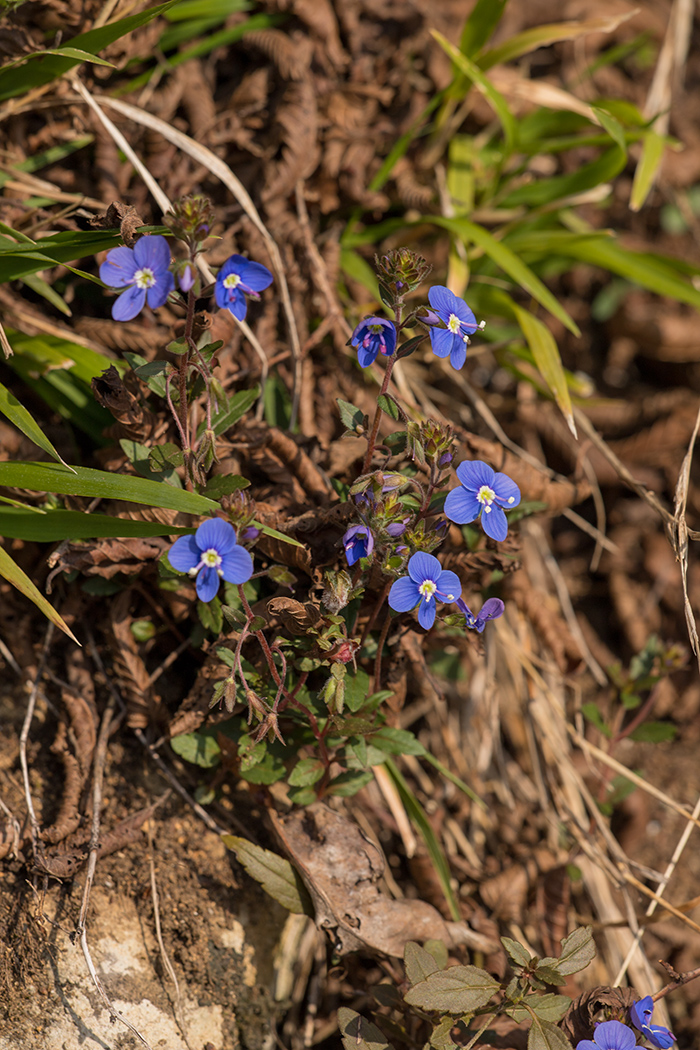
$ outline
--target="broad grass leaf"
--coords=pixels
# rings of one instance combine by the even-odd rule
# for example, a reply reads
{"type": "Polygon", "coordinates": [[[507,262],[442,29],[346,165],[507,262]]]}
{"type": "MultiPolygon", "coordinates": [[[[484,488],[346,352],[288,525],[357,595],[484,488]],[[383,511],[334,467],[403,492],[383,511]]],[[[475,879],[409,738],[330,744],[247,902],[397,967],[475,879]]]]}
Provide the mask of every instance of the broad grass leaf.
{"type": "Polygon", "coordinates": [[[544,323],[527,310],[513,302],[513,310],[534,357],[538,370],[546,383],[563,415],[573,436],[577,437],[570,396],[565,372],[557,345],[553,335],[544,323]]]}
{"type": "Polygon", "coordinates": [[[344,1050],[393,1050],[379,1028],[354,1011],[345,1007],[340,1007],[337,1014],[338,1024],[341,1034],[344,1050]]]}
{"type": "Polygon", "coordinates": [[[223,835],[222,840],[225,846],[234,852],[238,860],[252,878],[259,882],[266,892],[291,912],[313,916],[314,910],[311,899],[299,873],[288,860],[273,852],[262,848],[241,837],[230,835],[223,835]]]}
{"type": "Polygon", "coordinates": [[[502,125],[505,137],[507,153],[512,153],[516,137],[516,123],[505,99],[474,62],[452,44],[438,30],[431,30],[431,34],[460,71],[488,100],[502,125]]]}
{"type": "Polygon", "coordinates": [[[19,401],[12,392],[0,383],[0,412],[6,416],[15,426],[41,449],[58,462],[64,465],[69,471],[74,472],[63,460],[40,426],[34,419],[31,414],[19,401]]]}
{"type": "Polygon", "coordinates": [[[93,256],[99,252],[116,247],[121,242],[118,233],[111,234],[104,231],[72,231],[57,234],[39,239],[35,244],[16,244],[5,238],[0,239],[0,283],[5,283],[48,268],[58,263],[66,264],[85,257],[93,256]]]}
{"type": "Polygon", "coordinates": [[[0,466],[0,486],[28,489],[41,492],[119,499],[196,515],[203,515],[219,509],[219,504],[199,494],[177,489],[169,485],[138,477],[111,473],[83,467],[70,468],[62,465],[33,462],[2,462],[0,466]]]}
{"type": "Polygon", "coordinates": [[[460,40],[460,50],[465,57],[472,58],[481,50],[494,31],[500,20],[505,9],[507,0],[477,0],[464,25],[460,40]]]}
{"type": "Polygon", "coordinates": [[[438,972],[442,969],[432,954],[416,942],[410,941],[405,944],[404,955],[404,963],[409,983],[413,986],[424,981],[432,974],[438,972]]]}
{"type": "Polygon", "coordinates": [[[582,166],[572,174],[555,176],[537,181],[520,187],[507,194],[500,202],[502,208],[512,208],[521,206],[538,207],[555,203],[607,183],[614,179],[625,167],[627,156],[626,150],[615,143],[594,161],[582,166]]]}
{"type": "Polygon", "coordinates": [[[28,509],[21,507],[0,507],[0,536],[36,542],[54,542],[71,539],[150,537],[159,536],[182,535],[193,532],[191,528],[153,522],[139,521],[102,514],[92,514],[61,509],[52,509],[37,513],[36,508],[28,509]]]}
{"type": "Polygon", "coordinates": [[[636,168],[630,198],[630,210],[639,211],[645,202],[652,187],[662,160],[667,142],[666,138],[650,129],[644,134],[642,154],[636,168]]]}
{"type": "Polygon", "coordinates": [[[48,619],[79,645],[78,640],[60,615],[39,591],[29,578],[4,549],[0,546],[0,574],[26,597],[30,599],[48,619]]]}
{"type": "MultiPolygon", "coordinates": [[[[546,24],[529,29],[510,37],[502,44],[482,54],[478,59],[479,66],[484,70],[510,61],[541,47],[545,47],[561,40],[567,40],[592,33],[611,33],[623,22],[638,12],[634,9],[617,16],[593,18],[588,20],[546,24]]],[[[496,7],[492,0],[481,0],[488,5],[496,7]]]]}
{"type": "Polygon", "coordinates": [[[489,1002],[492,997],[500,988],[500,984],[485,971],[474,966],[456,966],[433,973],[410,989],[404,997],[406,1002],[423,1009],[456,1015],[472,1013],[489,1002]]]}

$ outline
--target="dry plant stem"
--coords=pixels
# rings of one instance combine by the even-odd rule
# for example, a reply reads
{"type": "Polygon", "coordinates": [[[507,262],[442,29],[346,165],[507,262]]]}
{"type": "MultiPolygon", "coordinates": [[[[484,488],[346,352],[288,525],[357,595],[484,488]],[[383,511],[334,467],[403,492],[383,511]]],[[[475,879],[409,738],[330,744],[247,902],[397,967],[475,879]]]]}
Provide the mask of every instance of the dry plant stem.
{"type": "MultiPolygon", "coordinates": [[[[367,451],[361,472],[364,476],[369,471],[381,419],[382,411],[381,407],[377,405],[373,424],[368,443],[367,451]]],[[[388,360],[386,366],[382,385],[378,397],[385,395],[388,388],[392,372],[396,359],[395,352],[388,360]]]]}
{"type": "Polygon", "coordinates": [[[366,624],[362,635],[359,648],[362,649],[367,638],[374,625],[380,610],[389,593],[391,583],[387,583],[382,591],[366,624]]]}
{"type": "Polygon", "coordinates": [[[381,670],[383,649],[389,630],[391,622],[391,612],[388,608],[378,642],[378,645],[374,668],[374,680],[373,691],[376,692],[381,688],[381,670]]]}
{"type": "Polygon", "coordinates": [[[663,998],[671,992],[697,978],[700,977],[700,966],[696,969],[679,974],[677,979],[671,982],[652,995],[652,1000],[656,1002],[663,998]]]}
{"type": "Polygon", "coordinates": [[[47,659],[54,630],[53,624],[49,624],[46,633],[40,662],[36,672],[19,741],[19,752],[25,795],[30,822],[31,836],[33,857],[36,863],[37,855],[39,827],[32,800],[27,759],[27,741],[39,690],[39,686],[47,659]]]}
{"type": "Polygon", "coordinates": [[[88,970],[98,992],[110,1014],[110,1021],[118,1020],[122,1022],[148,1050],[154,1050],[145,1038],[136,1027],[115,1008],[106,992],[94,967],[87,943],[86,932],[84,927],[80,939],[81,946],[88,970]]]}
{"type": "Polygon", "coordinates": [[[116,698],[111,694],[103,715],[95,752],[93,771],[93,811],[87,870],[80,913],[75,933],[82,938],[85,929],[90,893],[95,872],[99,845],[100,820],[104,774],[109,736],[113,716],[116,706],[116,698]]]}

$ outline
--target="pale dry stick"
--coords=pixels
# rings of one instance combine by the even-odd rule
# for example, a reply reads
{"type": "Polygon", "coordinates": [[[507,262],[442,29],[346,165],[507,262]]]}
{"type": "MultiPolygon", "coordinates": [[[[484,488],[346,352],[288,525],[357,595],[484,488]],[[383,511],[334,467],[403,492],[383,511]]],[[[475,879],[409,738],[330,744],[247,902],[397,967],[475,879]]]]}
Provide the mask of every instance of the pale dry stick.
{"type": "MultiPolygon", "coordinates": [[[[658,898],[662,896],[686,846],[694,825],[688,821],[677,844],[671,859],[665,870],[661,881],[656,888],[658,898]]],[[[641,943],[645,929],[644,924],[635,935],[635,939],[613,981],[613,986],[618,986],[622,981],[627,971],[633,953],[641,943]]],[[[645,912],[645,917],[650,918],[654,913],[659,903],[659,899],[652,899],[645,912]]],[[[693,812],[695,818],[700,817],[700,796],[699,796],[693,812]]],[[[663,1016],[662,1023],[667,1026],[669,1018],[663,1016]]]]}
{"type": "MultiPolygon", "coordinates": [[[[4,169],[12,176],[2,185],[7,189],[49,198],[55,202],[100,209],[104,206],[102,201],[77,193],[72,193],[61,190],[53,184],[28,173],[18,172],[13,169],[4,169]]],[[[54,215],[50,221],[54,222],[59,216],[54,215]]]]}
{"type": "Polygon", "coordinates": [[[0,637],[0,653],[18,676],[22,677],[22,669],[2,639],[0,637]]]}
{"type": "Polygon", "coordinates": [[[567,586],[560,568],[550,549],[542,527],[536,522],[531,520],[522,523],[526,531],[537,538],[540,552],[543,561],[553,580],[561,608],[570,631],[579,646],[585,662],[599,686],[605,686],[608,682],[608,678],[604,671],[589,649],[576,617],[567,586]]]}
{"type": "Polygon", "coordinates": [[[21,828],[19,822],[6,804],[0,799],[0,809],[5,815],[12,829],[12,846],[9,853],[9,858],[14,859],[18,854],[21,835],[21,828]]]}
{"type": "Polygon", "coordinates": [[[39,828],[39,823],[34,809],[29,780],[29,772],[27,758],[27,742],[31,723],[40,687],[40,683],[48,656],[54,629],[54,625],[49,623],[46,633],[39,665],[36,671],[19,740],[19,755],[27,807],[29,816],[33,857],[36,862],[37,857],[39,828]]]}
{"type": "Polygon", "coordinates": [[[246,189],[226,164],[213,152],[161,119],[131,104],[105,96],[99,96],[98,102],[120,112],[134,121],[159,133],[167,140],[198,161],[227,187],[264,238],[279,285],[281,298],[289,332],[294,377],[290,429],[294,427],[298,410],[301,376],[301,346],[292,307],[291,299],[280,252],[276,242],[267,229],[246,189]]]}
{"type": "Polygon", "coordinates": [[[687,629],[692,648],[700,668],[700,643],[694,613],[689,599],[687,578],[688,570],[688,540],[689,532],[686,520],[686,510],[692,458],[700,424],[700,408],[699,408],[693,433],[679,473],[675,494],[673,547],[680,565],[684,598],[684,607],[687,629]]]}
{"type": "Polygon", "coordinates": [[[382,794],[396,822],[407,858],[411,859],[415,854],[417,846],[416,838],[411,827],[410,820],[402,803],[395,785],[386,770],[385,766],[380,764],[372,767],[372,772],[382,794]]]}
{"type": "MultiPolygon", "coordinates": [[[[601,536],[605,535],[607,520],[605,505],[596,473],[587,455],[582,455],[580,462],[591,487],[591,498],[593,499],[598,530],[601,536]]],[[[591,572],[597,572],[603,550],[603,545],[597,537],[596,544],[589,566],[591,572]]]]}
{"type": "MultiPolygon", "coordinates": [[[[456,372],[453,378],[462,388],[476,410],[502,444],[521,459],[551,479],[567,481],[565,477],[545,466],[508,437],[487,405],[460,373],[456,372]]],[[[598,529],[592,525],[570,508],[565,508],[561,514],[593,538],[610,553],[619,554],[619,547],[598,529]]]]}
{"type": "Polygon", "coordinates": [[[143,1045],[149,1050],[153,1049],[141,1032],[122,1014],[115,1008],[104,988],[94,966],[87,942],[86,930],[84,927],[80,939],[81,946],[88,970],[98,992],[110,1015],[110,1021],[118,1020],[125,1025],[143,1045]]]}
{"type": "Polygon", "coordinates": [[[700,925],[696,923],[681,911],[667,901],[658,893],[650,889],[643,883],[630,873],[621,870],[620,874],[627,882],[653,901],[655,901],[658,905],[697,933],[700,933],[700,925]]]}
{"type": "Polygon", "coordinates": [[[81,907],[76,930],[81,939],[85,930],[90,894],[95,872],[98,853],[103,782],[109,736],[116,704],[115,696],[110,695],[103,714],[95,751],[93,767],[93,809],[91,831],[88,849],[88,863],[81,907]]]}
{"type": "Polygon", "coordinates": [[[653,119],[652,127],[659,135],[666,135],[668,131],[674,81],[678,87],[682,86],[683,76],[692,33],[693,17],[695,5],[694,0],[674,0],[668,23],[665,37],[657,61],[652,82],[643,109],[644,118],[653,119]]]}
{"type": "Polygon", "coordinates": [[[106,0],[106,1],[102,9],[97,16],[93,24],[93,28],[97,28],[105,25],[111,16],[114,9],[118,4],[120,0],[106,0]]]}
{"type": "MultiPolygon", "coordinates": [[[[158,183],[119,130],[77,78],[73,76],[71,83],[75,90],[93,111],[115,142],[128,158],[144,182],[164,214],[171,210],[173,204],[158,183]]],[[[261,363],[261,396],[256,409],[256,418],[261,419],[264,407],[262,398],[269,369],[267,357],[259,341],[245,321],[241,321],[232,314],[235,322],[252,346],[261,363]]],[[[197,260],[198,268],[208,283],[213,283],[215,279],[213,273],[201,255],[197,260]]]]}
{"type": "Polygon", "coordinates": [[[182,999],[178,979],[169,957],[163,940],[160,919],[159,900],[155,873],[153,833],[149,822],[148,832],[149,846],[149,858],[150,878],[154,916],[155,931],[163,964],[174,986],[175,992],[175,1000],[173,1004],[175,1018],[188,1050],[193,1050],[188,1038],[182,1007],[182,999]]]}
{"type": "Polygon", "coordinates": [[[0,323],[0,344],[6,360],[13,356],[14,352],[8,339],[1,322],[0,323]]]}

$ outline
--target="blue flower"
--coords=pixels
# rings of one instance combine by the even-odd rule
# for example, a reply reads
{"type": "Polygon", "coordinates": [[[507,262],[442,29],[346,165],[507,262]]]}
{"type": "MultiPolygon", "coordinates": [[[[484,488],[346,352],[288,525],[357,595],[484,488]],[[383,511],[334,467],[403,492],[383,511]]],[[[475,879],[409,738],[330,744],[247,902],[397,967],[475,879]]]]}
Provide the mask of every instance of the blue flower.
{"type": "Polygon", "coordinates": [[[350,344],[358,349],[358,360],[361,367],[365,368],[372,364],[380,351],[385,356],[391,356],[395,351],[397,336],[395,325],[391,321],[374,316],[364,318],[357,326],[350,339],[350,344]]]}
{"type": "Polygon", "coordinates": [[[619,1021],[612,1020],[600,1023],[596,1027],[593,1040],[584,1039],[577,1043],[576,1050],[644,1050],[636,1045],[636,1039],[633,1032],[619,1021]]]}
{"type": "Polygon", "coordinates": [[[347,559],[349,565],[353,565],[359,558],[369,557],[374,549],[374,538],[372,533],[368,526],[364,525],[357,525],[349,528],[345,533],[343,537],[343,544],[347,559]]]}
{"type": "Polygon", "coordinates": [[[630,1019],[634,1025],[647,1039],[653,1046],[667,1050],[676,1040],[675,1035],[668,1029],[662,1026],[650,1024],[654,1007],[652,997],[648,995],[631,1006],[629,1010],[630,1019]]]}
{"type": "Polygon", "coordinates": [[[176,570],[197,577],[196,586],[198,598],[203,602],[210,602],[218,592],[221,578],[233,584],[242,584],[249,580],[253,572],[253,563],[250,553],[237,543],[236,531],[230,523],[218,518],[211,518],[200,525],[195,534],[178,537],[168,555],[171,566],[176,570]]]}
{"type": "Polygon", "coordinates": [[[461,369],[465,363],[467,346],[469,342],[469,335],[473,334],[479,327],[474,314],[465,302],[444,286],[434,286],[429,290],[428,297],[431,305],[441,321],[445,323],[446,328],[432,328],[430,334],[433,352],[441,358],[450,357],[450,363],[457,370],[461,369]]]}
{"type": "Polygon", "coordinates": [[[163,305],[174,287],[174,277],[168,268],[171,260],[168,243],[162,235],[141,236],[133,249],[124,246],[111,250],[99,270],[100,279],[108,286],[127,289],[119,295],[112,305],[112,318],[118,321],[130,321],[140,312],[146,301],[152,310],[163,305]]]}
{"type": "Polygon", "coordinates": [[[418,602],[418,621],[423,628],[429,629],[435,621],[435,600],[447,603],[455,602],[461,595],[462,586],[458,576],[453,571],[443,570],[437,558],[424,552],[418,552],[411,557],[408,563],[408,575],[397,579],[392,585],[388,598],[390,607],[398,612],[406,612],[414,608],[418,602]]]}
{"type": "Polygon", "coordinates": [[[455,603],[460,612],[465,615],[467,628],[476,630],[477,632],[482,633],[487,621],[498,618],[503,615],[505,606],[502,600],[497,598],[490,598],[485,601],[478,615],[475,617],[462,598],[455,603]]]}
{"type": "Polygon", "coordinates": [[[508,529],[507,521],[503,507],[511,509],[520,503],[521,495],[518,486],[505,474],[495,472],[485,461],[465,461],[455,469],[462,487],[450,491],[445,500],[444,511],[448,518],[457,524],[468,524],[481,516],[481,524],[487,535],[500,542],[506,538],[508,529]]]}
{"type": "Polygon", "coordinates": [[[240,255],[234,254],[226,260],[217,274],[215,288],[215,300],[220,309],[228,309],[240,321],[245,320],[247,309],[246,294],[258,300],[260,292],[270,286],[273,280],[273,275],[264,265],[251,261],[240,255]]]}

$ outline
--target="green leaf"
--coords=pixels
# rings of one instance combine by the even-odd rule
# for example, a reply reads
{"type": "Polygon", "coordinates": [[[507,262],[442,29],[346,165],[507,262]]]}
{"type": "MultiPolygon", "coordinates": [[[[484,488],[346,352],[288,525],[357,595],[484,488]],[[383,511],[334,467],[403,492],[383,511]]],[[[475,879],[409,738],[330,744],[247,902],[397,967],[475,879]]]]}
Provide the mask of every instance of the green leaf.
{"type": "Polygon", "coordinates": [[[530,312],[513,301],[513,311],[534,357],[538,370],[552,393],[572,433],[576,439],[577,435],[566,376],[556,341],[547,326],[530,312]]]}
{"type": "Polygon", "coordinates": [[[558,958],[544,958],[540,960],[540,966],[556,969],[560,975],[568,976],[585,968],[595,958],[596,950],[591,926],[576,929],[562,941],[562,952],[558,958]]]}
{"type": "Polygon", "coordinates": [[[501,942],[510,959],[517,965],[525,967],[529,964],[531,956],[529,952],[518,942],[506,937],[501,937],[501,942]]]}
{"type": "Polygon", "coordinates": [[[337,397],[336,402],[338,405],[341,422],[348,432],[360,434],[366,429],[366,415],[356,406],[337,397]]]}
{"type": "Polygon", "coordinates": [[[288,779],[289,785],[296,787],[307,787],[315,783],[322,778],[325,771],[325,767],[319,759],[311,758],[307,758],[299,761],[293,769],[288,779]]]}
{"type": "Polygon", "coordinates": [[[524,205],[531,207],[542,207],[597,187],[614,179],[626,166],[627,156],[625,149],[615,144],[594,161],[582,166],[572,174],[560,175],[542,179],[519,187],[506,195],[498,204],[504,208],[512,208],[524,205]]]}
{"type": "Polygon", "coordinates": [[[336,1013],[344,1050],[393,1050],[379,1028],[354,1011],[345,1007],[340,1007],[336,1013]]]}
{"type": "Polygon", "coordinates": [[[381,751],[390,754],[424,755],[426,750],[411,731],[390,727],[383,727],[371,735],[369,739],[372,744],[381,751]]]}
{"type": "Polygon", "coordinates": [[[363,787],[372,781],[374,774],[370,771],[361,771],[350,770],[340,774],[331,780],[326,792],[328,794],[340,797],[352,797],[363,787]]]}
{"type": "Polygon", "coordinates": [[[554,316],[558,318],[573,334],[580,335],[579,328],[562,307],[554,296],[526,264],[505,244],[498,240],[482,227],[463,218],[451,218],[431,216],[430,221],[449,230],[467,242],[472,242],[482,249],[515,283],[527,291],[554,316]]]}
{"type": "Polygon", "coordinates": [[[410,989],[403,998],[411,1005],[424,1009],[457,1015],[469,1014],[486,1005],[500,988],[500,984],[485,971],[474,966],[456,966],[433,973],[410,989]]]}
{"type": "Polygon", "coordinates": [[[669,741],[675,738],[678,732],[678,728],[673,724],[669,722],[657,722],[647,722],[637,727],[633,732],[628,735],[630,739],[641,742],[660,743],[669,741]]]}
{"type": "Polygon", "coordinates": [[[149,537],[191,534],[193,529],[154,522],[138,521],[113,516],[56,509],[41,511],[19,507],[0,507],[0,536],[47,543],[71,539],[149,537]]]}
{"type": "Polygon", "coordinates": [[[247,479],[239,475],[222,475],[216,475],[209,479],[203,491],[203,495],[207,497],[218,501],[222,496],[231,494],[236,491],[249,487],[250,483],[247,479]]]}
{"type": "Polygon", "coordinates": [[[380,409],[394,421],[397,421],[400,417],[400,410],[394,398],[388,395],[380,395],[377,399],[377,404],[380,409]]]}
{"type": "MultiPolygon", "coordinates": [[[[251,389],[238,392],[231,397],[228,406],[220,413],[214,416],[212,420],[212,428],[216,436],[221,436],[235,424],[253,406],[260,396],[260,387],[256,386],[251,389]]],[[[205,421],[198,428],[198,438],[205,430],[205,421]]]]}
{"type": "Polygon", "coordinates": [[[380,297],[378,284],[376,276],[369,264],[358,253],[347,247],[342,247],[340,255],[340,265],[343,272],[367,289],[375,300],[379,301],[380,297]]]}
{"type": "Polygon", "coordinates": [[[530,1011],[534,1012],[540,1020],[557,1023],[564,1016],[571,1004],[571,999],[567,996],[547,993],[545,994],[528,996],[526,1001],[529,1005],[530,1009],[521,1004],[516,1004],[508,1008],[507,1012],[514,1020],[521,1022],[529,1019],[532,1015],[530,1011]]]}
{"type": "Polygon", "coordinates": [[[620,148],[627,154],[627,143],[624,129],[618,120],[604,108],[592,106],[593,112],[600,123],[620,148]]]}
{"type": "Polygon", "coordinates": [[[230,835],[223,835],[222,840],[225,846],[234,852],[238,860],[252,878],[258,882],[267,893],[292,913],[314,916],[314,908],[308,892],[299,873],[288,860],[271,851],[264,849],[241,837],[230,835]]]}
{"type": "Polygon", "coordinates": [[[571,1050],[571,1045],[560,1029],[550,1022],[534,1016],[528,1037],[528,1050],[571,1050]]]}
{"type": "Polygon", "coordinates": [[[212,768],[219,764],[220,760],[221,750],[215,738],[209,733],[195,733],[183,734],[172,738],[170,742],[173,751],[186,761],[203,768],[212,768]]]}
{"type": "Polygon", "coordinates": [[[359,711],[363,706],[369,694],[370,680],[368,674],[359,668],[354,674],[347,674],[345,681],[346,690],[345,693],[345,707],[353,713],[359,711]]]}
{"type": "Polygon", "coordinates": [[[255,519],[253,519],[250,524],[266,535],[291,545],[303,548],[304,544],[287,535],[264,524],[255,519]]]}
{"type": "Polygon", "coordinates": [[[463,28],[460,40],[460,51],[470,59],[481,50],[498,25],[508,0],[477,0],[463,28]]]}
{"type": "Polygon", "coordinates": [[[0,411],[26,436],[51,457],[64,465],[69,471],[73,472],[72,468],[65,463],[45,434],[43,430],[10,390],[0,383],[0,411]]]}
{"type": "Polygon", "coordinates": [[[630,199],[630,210],[635,211],[640,210],[646,200],[651,189],[663,157],[667,141],[665,137],[651,130],[644,133],[642,154],[636,168],[633,183],[630,199]]]}
{"type": "MultiPolygon", "coordinates": [[[[621,23],[637,12],[633,10],[619,16],[594,18],[589,20],[575,21],[540,25],[509,37],[503,43],[480,56],[478,62],[481,69],[487,69],[510,61],[539,48],[548,46],[558,41],[567,40],[592,33],[611,32],[621,23]]],[[[480,0],[488,6],[493,0],[480,0]]]]}
{"type": "Polygon", "coordinates": [[[81,258],[94,255],[101,251],[116,247],[120,242],[119,234],[111,234],[101,231],[78,231],[61,233],[40,239],[35,245],[18,245],[8,241],[0,241],[0,283],[5,283],[45,269],[59,263],[67,264],[81,258]]]}
{"type": "MultiPolygon", "coordinates": [[[[0,101],[26,93],[61,76],[83,60],[71,54],[54,54],[33,56],[19,69],[0,69],[0,101]]],[[[169,1],[139,14],[129,16],[79,35],[71,39],[69,50],[87,53],[93,56],[112,43],[167,11],[177,0],[169,1]]]]}
{"type": "Polygon", "coordinates": [[[514,147],[516,135],[516,126],[514,118],[505,99],[484,74],[481,69],[464,54],[452,44],[439,32],[433,29],[431,34],[464,76],[475,85],[488,100],[495,112],[503,128],[505,137],[507,154],[512,153],[514,147]]]}
{"type": "Polygon", "coordinates": [[[221,509],[218,504],[198,494],[176,489],[170,485],[138,477],[118,474],[80,467],[71,468],[67,466],[34,462],[2,462],[0,466],[0,486],[28,489],[41,492],[118,499],[198,515],[221,509]]]}
{"type": "Polygon", "coordinates": [[[60,615],[39,591],[30,579],[11,557],[4,548],[0,546],[0,575],[34,603],[48,620],[58,627],[74,641],[80,645],[77,639],[60,615]]]}
{"type": "Polygon", "coordinates": [[[434,956],[416,942],[408,941],[405,946],[404,953],[404,961],[407,978],[411,986],[415,985],[425,980],[432,974],[441,970],[434,956]]]}

